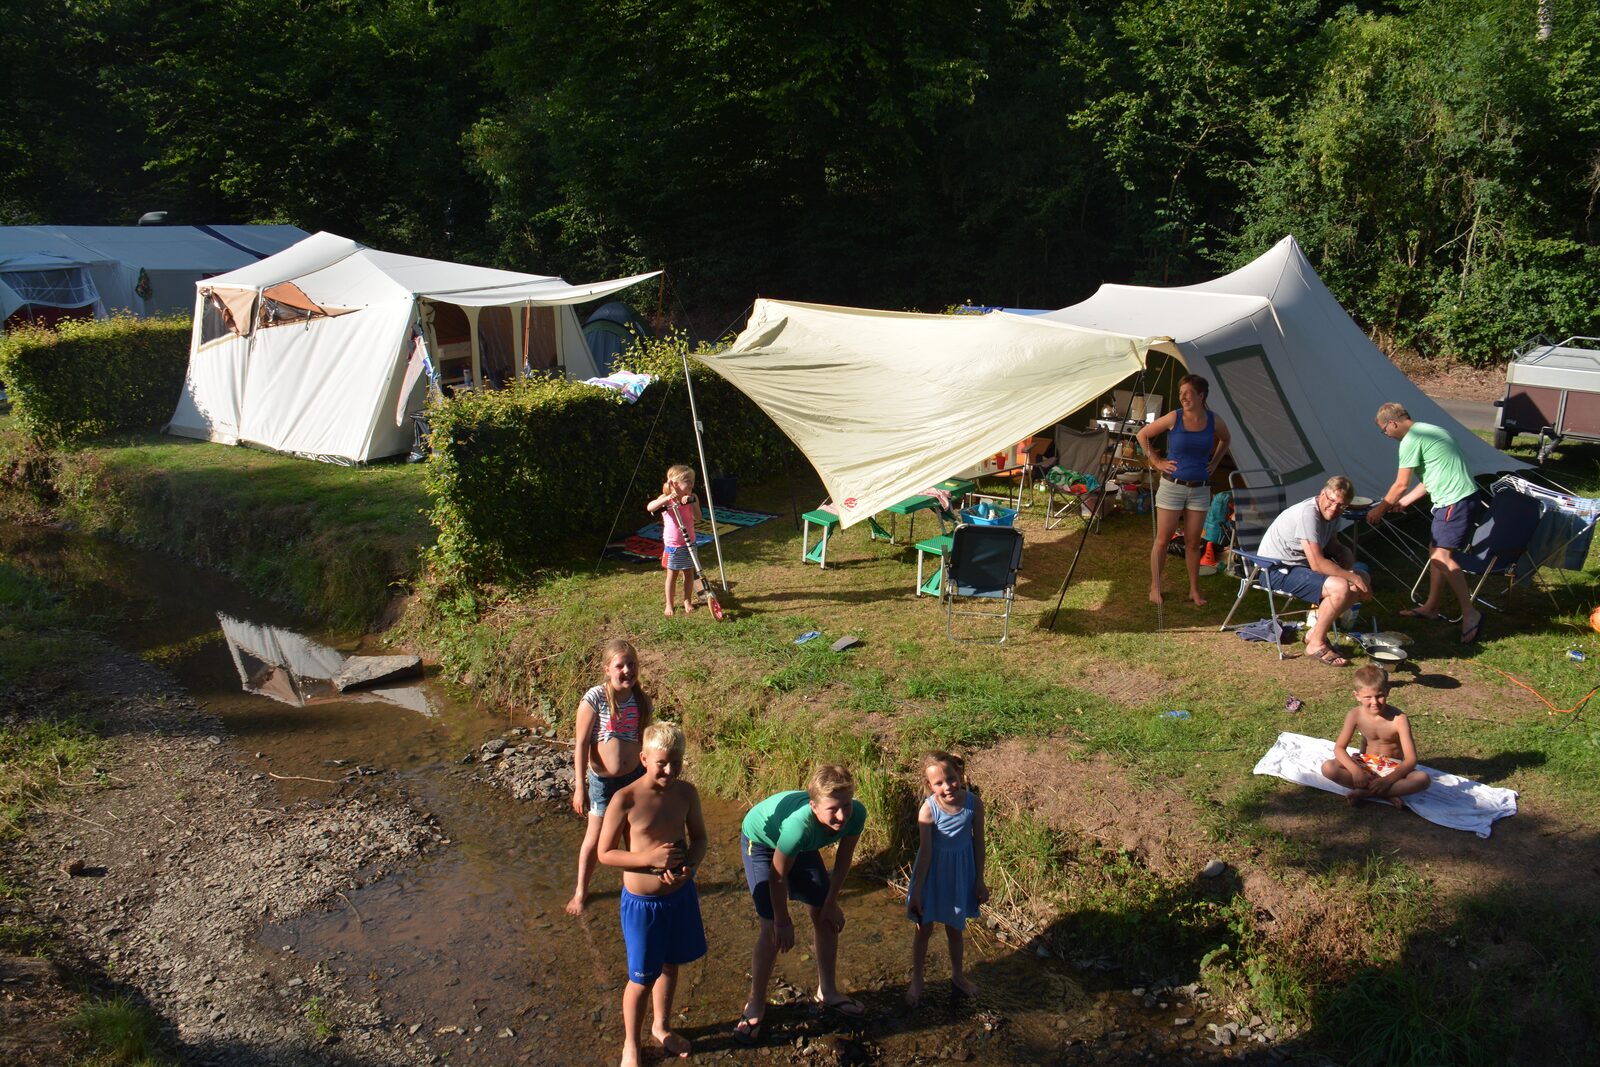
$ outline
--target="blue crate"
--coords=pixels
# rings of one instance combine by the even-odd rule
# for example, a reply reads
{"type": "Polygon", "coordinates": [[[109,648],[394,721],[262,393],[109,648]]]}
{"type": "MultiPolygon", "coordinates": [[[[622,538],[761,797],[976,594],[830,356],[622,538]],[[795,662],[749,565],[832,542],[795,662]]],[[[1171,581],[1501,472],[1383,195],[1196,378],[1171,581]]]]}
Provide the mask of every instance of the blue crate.
{"type": "Polygon", "coordinates": [[[1018,513],[1016,509],[1008,508],[985,503],[971,508],[963,509],[960,513],[963,521],[969,524],[987,526],[1012,526],[1018,513]]]}

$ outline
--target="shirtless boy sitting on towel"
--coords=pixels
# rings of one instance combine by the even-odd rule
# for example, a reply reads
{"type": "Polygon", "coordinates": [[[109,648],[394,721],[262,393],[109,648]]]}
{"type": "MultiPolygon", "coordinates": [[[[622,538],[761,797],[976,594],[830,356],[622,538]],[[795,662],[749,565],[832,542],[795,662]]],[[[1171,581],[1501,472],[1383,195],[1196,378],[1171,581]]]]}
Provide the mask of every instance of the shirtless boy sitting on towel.
{"type": "Polygon", "coordinates": [[[1352,806],[1367,798],[1386,800],[1396,807],[1404,807],[1401,797],[1426,790],[1431,783],[1427,774],[1417,768],[1417,756],[1407,715],[1388,704],[1389,679],[1385,669],[1369,664],[1354,673],[1356,707],[1349,712],[1334,746],[1335,758],[1324,762],[1320,769],[1324,777],[1353,791],[1345,797],[1352,806]],[[1361,751],[1352,756],[1347,750],[1356,732],[1362,735],[1361,751]]]}

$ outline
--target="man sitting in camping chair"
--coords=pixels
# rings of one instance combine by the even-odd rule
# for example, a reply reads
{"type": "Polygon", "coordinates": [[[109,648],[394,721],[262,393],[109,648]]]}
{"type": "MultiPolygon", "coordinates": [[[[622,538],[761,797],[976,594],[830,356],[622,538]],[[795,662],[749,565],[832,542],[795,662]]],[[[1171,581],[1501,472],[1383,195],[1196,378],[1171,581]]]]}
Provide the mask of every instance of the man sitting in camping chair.
{"type": "Polygon", "coordinates": [[[1336,539],[1338,520],[1353,495],[1353,485],[1343,474],[1330,477],[1321,491],[1314,497],[1285,508],[1269,526],[1259,545],[1258,555],[1281,561],[1286,569],[1272,577],[1273,589],[1317,606],[1316,620],[1306,635],[1306,656],[1330,666],[1346,667],[1349,661],[1336,653],[1327,636],[1337,617],[1353,604],[1371,597],[1370,579],[1364,568],[1357,570],[1352,551],[1336,539]]]}

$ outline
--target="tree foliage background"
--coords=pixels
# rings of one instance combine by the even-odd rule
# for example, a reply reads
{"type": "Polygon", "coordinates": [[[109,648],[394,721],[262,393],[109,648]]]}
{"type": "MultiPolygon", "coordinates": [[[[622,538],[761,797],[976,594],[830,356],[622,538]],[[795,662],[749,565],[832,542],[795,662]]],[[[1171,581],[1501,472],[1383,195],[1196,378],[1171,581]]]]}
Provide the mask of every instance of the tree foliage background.
{"type": "Polygon", "coordinates": [[[180,222],[279,221],[332,230],[390,249],[589,278],[663,265],[670,273],[669,313],[701,333],[723,329],[755,296],[930,309],[965,300],[1016,306],[1063,307],[1108,281],[1186,284],[1240,263],[1292,232],[1345,305],[1379,340],[1428,353],[1493,362],[1534,332],[1600,334],[1600,11],[1573,0],[1079,0],[880,0],[869,4],[831,0],[567,0],[9,0],[0,33],[8,106],[0,117],[0,223],[128,223],[153,208],[180,222]]]}

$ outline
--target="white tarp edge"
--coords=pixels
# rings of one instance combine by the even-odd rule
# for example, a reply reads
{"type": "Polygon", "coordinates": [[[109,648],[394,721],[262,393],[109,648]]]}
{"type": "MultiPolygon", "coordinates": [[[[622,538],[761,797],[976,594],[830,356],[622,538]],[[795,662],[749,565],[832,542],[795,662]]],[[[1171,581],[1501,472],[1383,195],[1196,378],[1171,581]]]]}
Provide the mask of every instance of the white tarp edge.
{"type": "Polygon", "coordinates": [[[630,277],[581,285],[572,285],[558,278],[542,279],[538,281],[512,283],[501,286],[480,287],[460,290],[435,290],[418,292],[416,296],[463,306],[501,306],[527,304],[535,306],[551,306],[579,303],[609,295],[659,275],[660,270],[630,277]]]}
{"type": "Polygon", "coordinates": [[[970,317],[902,313],[757,300],[748,325],[728,351],[697,357],[752,399],[790,437],[817,469],[846,527],[985,459],[1102,396],[1117,383],[1141,370],[1152,340],[1004,313],[970,317]]]}

